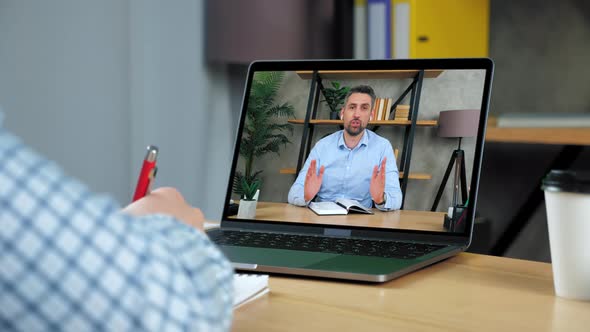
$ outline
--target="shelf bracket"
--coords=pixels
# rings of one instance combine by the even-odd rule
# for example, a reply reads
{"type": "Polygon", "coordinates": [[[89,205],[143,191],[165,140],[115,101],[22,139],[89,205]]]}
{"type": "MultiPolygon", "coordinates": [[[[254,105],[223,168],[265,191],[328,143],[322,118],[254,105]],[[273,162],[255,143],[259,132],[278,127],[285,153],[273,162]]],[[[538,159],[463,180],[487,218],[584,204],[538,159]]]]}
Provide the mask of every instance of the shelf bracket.
{"type": "Polygon", "coordinates": [[[311,118],[316,116],[319,93],[318,85],[321,84],[321,81],[317,70],[314,70],[312,76],[310,87],[309,97],[307,107],[306,114],[304,122],[303,133],[301,140],[300,148],[297,165],[296,174],[297,175],[301,169],[305,159],[309,153],[305,150],[308,150],[312,140],[311,136],[313,133],[313,128],[311,128],[310,121],[311,118]],[[310,132],[308,135],[308,130],[310,132]]]}
{"type": "MultiPolygon", "coordinates": [[[[410,170],[410,164],[414,137],[416,124],[419,108],[419,104],[423,79],[424,77],[424,70],[420,70],[415,77],[413,82],[411,85],[412,89],[408,88],[404,94],[411,91],[409,116],[409,120],[411,120],[411,125],[406,128],[404,135],[404,144],[401,157],[399,170],[404,172],[404,175],[400,184],[402,193],[402,203],[400,208],[402,210],[405,202],[406,194],[405,196],[410,170]]],[[[397,100],[401,102],[401,98],[397,100]]]]}

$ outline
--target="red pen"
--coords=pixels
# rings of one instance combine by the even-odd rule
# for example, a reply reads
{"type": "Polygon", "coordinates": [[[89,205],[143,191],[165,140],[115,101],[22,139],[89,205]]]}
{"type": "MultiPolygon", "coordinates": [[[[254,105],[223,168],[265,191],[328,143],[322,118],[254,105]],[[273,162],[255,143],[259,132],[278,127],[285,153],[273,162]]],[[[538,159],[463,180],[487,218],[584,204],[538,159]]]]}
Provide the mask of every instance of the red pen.
{"type": "Polygon", "coordinates": [[[144,197],[148,192],[151,183],[155,177],[157,171],[156,162],[158,151],[158,147],[151,145],[147,147],[147,152],[145,157],[143,163],[138,179],[137,184],[132,202],[144,197]]]}

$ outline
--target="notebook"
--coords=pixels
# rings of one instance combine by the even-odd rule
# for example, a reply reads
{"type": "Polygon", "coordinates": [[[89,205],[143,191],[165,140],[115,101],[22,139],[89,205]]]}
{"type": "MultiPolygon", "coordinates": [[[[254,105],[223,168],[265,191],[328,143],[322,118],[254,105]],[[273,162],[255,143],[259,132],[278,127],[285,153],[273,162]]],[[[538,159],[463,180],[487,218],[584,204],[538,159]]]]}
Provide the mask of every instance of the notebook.
{"type": "Polygon", "coordinates": [[[308,206],[312,211],[319,215],[345,215],[349,213],[355,213],[374,214],[371,210],[361,205],[358,201],[347,199],[342,198],[338,198],[333,202],[311,202],[308,206]]]}
{"type": "Polygon", "coordinates": [[[233,280],[234,292],[234,299],[233,304],[235,308],[239,307],[260,297],[269,292],[268,283],[268,275],[256,274],[248,274],[236,273],[233,280]]]}
{"type": "Polygon", "coordinates": [[[206,232],[238,270],[380,282],[393,279],[450,257],[467,249],[470,243],[476,206],[494,64],[489,58],[456,59],[255,61],[248,69],[225,197],[218,203],[224,206],[220,227],[206,232]],[[372,214],[318,215],[308,208],[303,193],[306,175],[313,159],[319,173],[324,165],[323,177],[312,185],[317,191],[314,202],[334,201],[338,198],[353,199],[371,206],[372,214]],[[464,109],[479,116],[465,118],[457,128],[475,128],[475,134],[448,136],[448,130],[439,132],[438,120],[442,111],[464,109]],[[242,179],[259,182],[259,195],[254,214],[238,214],[227,202],[240,200],[242,179]],[[371,119],[370,107],[377,98],[393,100],[391,109],[407,104],[408,119],[383,120],[371,119]],[[375,167],[380,169],[384,164],[384,178],[372,175],[375,167]],[[336,82],[350,92],[333,91],[336,82]],[[339,111],[340,119],[330,118],[333,108],[339,111]],[[464,212],[447,216],[450,207],[464,212]],[[373,202],[384,202],[385,206],[377,208],[373,202]],[[374,192],[384,196],[372,200],[374,192]],[[340,94],[344,99],[329,98],[340,94]],[[371,183],[381,187],[371,190],[371,183]]]}

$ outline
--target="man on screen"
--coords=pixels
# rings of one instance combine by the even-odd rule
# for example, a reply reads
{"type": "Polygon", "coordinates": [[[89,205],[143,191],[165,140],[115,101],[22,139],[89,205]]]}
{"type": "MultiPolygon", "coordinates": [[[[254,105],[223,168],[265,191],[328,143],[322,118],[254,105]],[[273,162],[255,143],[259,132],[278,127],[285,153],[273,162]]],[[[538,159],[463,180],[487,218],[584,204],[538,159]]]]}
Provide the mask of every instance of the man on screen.
{"type": "Polygon", "coordinates": [[[366,85],[360,85],[350,89],[345,99],[345,103],[340,113],[344,129],[336,132],[322,139],[316,143],[289,192],[288,199],[289,203],[300,206],[307,206],[312,200],[319,201],[334,201],[338,198],[355,199],[367,208],[375,207],[383,211],[395,210],[401,208],[402,196],[399,183],[399,175],[390,141],[365,128],[372,117],[372,111],[376,96],[372,88],[366,85]]]}

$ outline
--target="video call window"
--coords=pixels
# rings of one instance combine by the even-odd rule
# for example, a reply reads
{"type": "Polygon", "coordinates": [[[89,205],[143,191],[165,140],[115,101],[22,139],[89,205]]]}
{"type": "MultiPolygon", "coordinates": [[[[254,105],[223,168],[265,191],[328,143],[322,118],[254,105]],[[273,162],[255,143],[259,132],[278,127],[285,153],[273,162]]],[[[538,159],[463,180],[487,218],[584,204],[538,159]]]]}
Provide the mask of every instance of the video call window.
{"type": "Polygon", "coordinates": [[[468,199],[479,117],[483,95],[485,70],[426,70],[418,88],[416,82],[417,70],[355,71],[320,71],[316,77],[311,71],[256,72],[245,96],[246,112],[244,125],[239,133],[239,156],[233,174],[233,200],[240,205],[239,211],[227,208],[225,217],[234,220],[258,220],[354,226],[462,232],[461,212],[468,199]],[[351,211],[334,207],[337,200],[343,206],[359,205],[351,211]],[[416,120],[413,135],[409,134],[413,116],[416,120]],[[311,178],[306,170],[315,165],[311,178]],[[445,215],[455,216],[451,222],[445,220],[445,215]],[[305,197],[308,188],[313,197],[305,197]],[[414,93],[419,89],[419,99],[414,93]]]}

